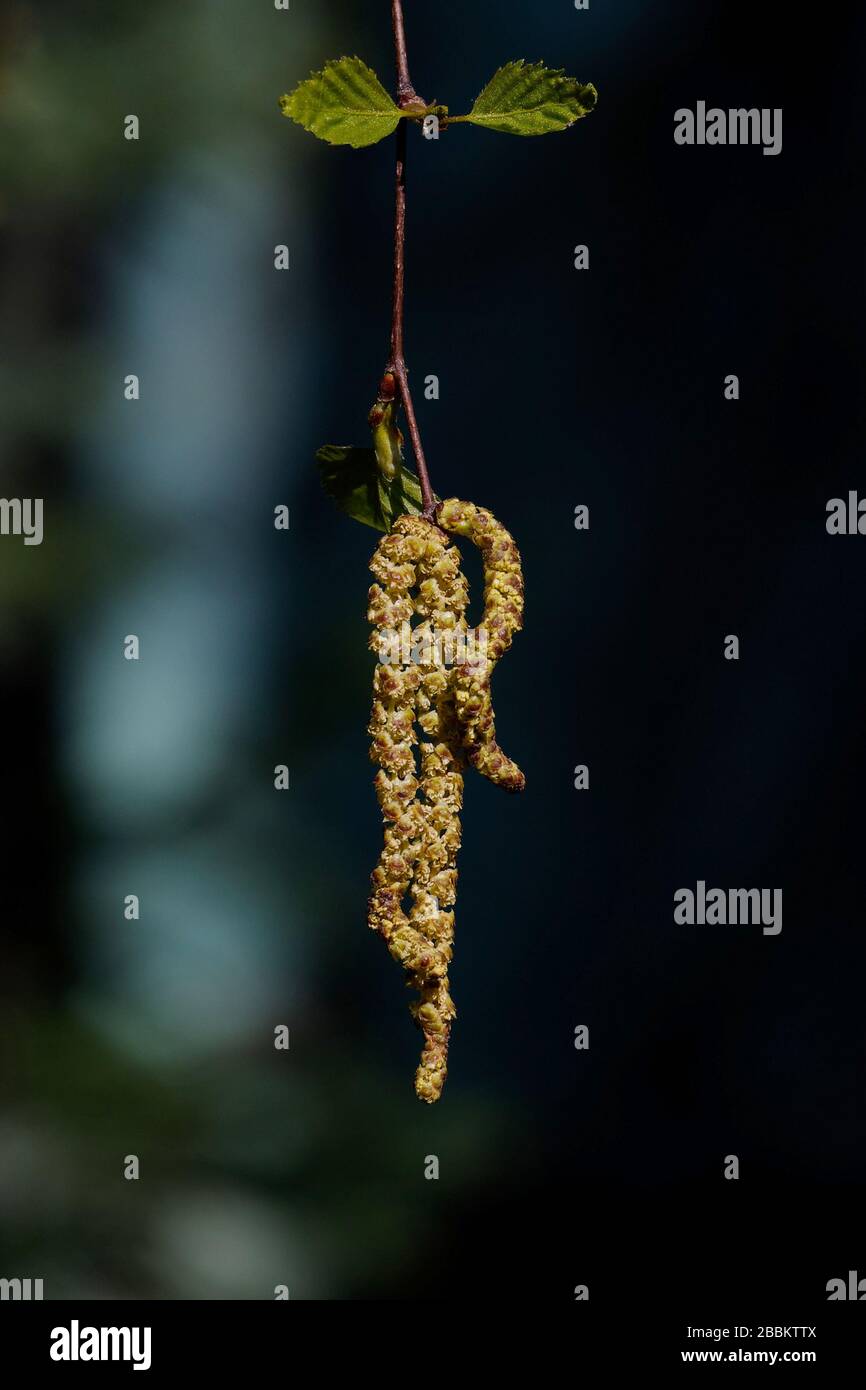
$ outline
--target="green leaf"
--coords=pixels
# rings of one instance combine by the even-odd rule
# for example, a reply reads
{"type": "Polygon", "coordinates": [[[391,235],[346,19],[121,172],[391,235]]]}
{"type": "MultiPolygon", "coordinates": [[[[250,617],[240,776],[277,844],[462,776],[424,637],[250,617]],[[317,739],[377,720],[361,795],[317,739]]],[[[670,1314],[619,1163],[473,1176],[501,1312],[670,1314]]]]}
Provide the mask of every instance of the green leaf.
{"type": "Polygon", "coordinates": [[[470,113],[466,117],[450,118],[449,124],[461,119],[502,132],[525,136],[534,136],[565,129],[594,109],[597,99],[597,91],[593,84],[583,84],[565,75],[563,70],[548,69],[542,63],[526,64],[521,60],[504,65],[499,69],[477,99],[470,113]]]}
{"type": "Polygon", "coordinates": [[[389,530],[394,519],[401,514],[419,515],[423,506],[420,484],[415,474],[403,465],[399,475],[390,486],[380,476],[374,449],[327,445],[317,451],[316,457],[322,483],[327,493],[342,511],[354,519],[382,531],[389,530]]]}
{"type": "Polygon", "coordinates": [[[391,134],[396,128],[403,114],[370,68],[357,57],[344,57],[327,63],[321,72],[314,73],[291,93],[281,96],[279,103],[282,112],[319,138],[335,145],[347,144],[355,148],[371,145],[391,134]]]}
{"type": "MultiPolygon", "coordinates": [[[[383,529],[390,530],[395,518],[395,506],[397,499],[393,495],[394,483],[389,483],[382,475],[380,470],[378,477],[377,488],[379,510],[383,523],[383,529]]],[[[396,482],[399,489],[399,478],[396,482]]],[[[396,515],[400,515],[398,508],[396,515]]]]}
{"type": "MultiPolygon", "coordinates": [[[[395,514],[409,514],[414,515],[421,514],[423,507],[423,499],[420,482],[416,474],[409,469],[403,464],[400,480],[402,493],[401,511],[395,514]]],[[[434,499],[437,503],[440,499],[434,495],[434,499]]]]}

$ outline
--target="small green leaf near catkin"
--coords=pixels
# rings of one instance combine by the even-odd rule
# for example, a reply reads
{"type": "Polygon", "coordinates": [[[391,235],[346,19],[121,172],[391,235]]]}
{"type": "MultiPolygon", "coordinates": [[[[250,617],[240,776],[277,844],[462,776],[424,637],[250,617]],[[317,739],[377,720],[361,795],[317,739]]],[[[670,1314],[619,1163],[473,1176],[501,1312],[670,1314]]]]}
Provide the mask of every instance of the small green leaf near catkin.
{"type": "Polygon", "coordinates": [[[566,76],[563,70],[547,69],[543,63],[527,64],[520,60],[501,66],[480,94],[467,116],[448,119],[450,123],[464,121],[514,135],[531,136],[563,130],[592,111],[597,103],[597,91],[592,83],[585,84],[566,76]]]}
{"type": "Polygon", "coordinates": [[[419,515],[424,507],[420,484],[416,475],[403,464],[399,475],[389,487],[385,503],[380,491],[382,477],[373,448],[327,445],[321,447],[316,454],[317,464],[324,489],[339,508],[350,517],[381,531],[388,531],[394,518],[400,515],[419,515]]]}
{"type": "Polygon", "coordinates": [[[291,92],[282,96],[279,101],[281,112],[318,137],[334,145],[348,145],[356,149],[374,144],[394,132],[403,114],[371,69],[358,57],[344,57],[327,63],[322,71],[314,73],[291,92]]]}

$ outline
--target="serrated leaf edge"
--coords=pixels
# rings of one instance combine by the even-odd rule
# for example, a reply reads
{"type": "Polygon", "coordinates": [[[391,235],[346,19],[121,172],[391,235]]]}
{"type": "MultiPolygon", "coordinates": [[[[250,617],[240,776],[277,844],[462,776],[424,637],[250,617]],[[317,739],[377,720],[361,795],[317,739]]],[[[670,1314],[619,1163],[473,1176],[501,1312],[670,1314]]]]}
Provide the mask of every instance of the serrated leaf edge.
{"type": "Polygon", "coordinates": [[[477,112],[478,103],[485,93],[502,73],[509,69],[535,71],[549,75],[557,87],[570,87],[592,92],[595,99],[590,110],[573,116],[562,128],[567,129],[595,109],[598,95],[597,89],[592,82],[582,82],[578,79],[567,75],[564,68],[548,68],[542,59],[528,64],[523,58],[502,64],[494,73],[481,90],[476,98],[472,108],[465,116],[449,117],[448,124],[467,122],[479,125],[486,125],[492,120],[513,118],[521,109],[528,112],[539,109],[535,107],[515,108],[509,111],[498,112],[494,110],[477,112]]]}

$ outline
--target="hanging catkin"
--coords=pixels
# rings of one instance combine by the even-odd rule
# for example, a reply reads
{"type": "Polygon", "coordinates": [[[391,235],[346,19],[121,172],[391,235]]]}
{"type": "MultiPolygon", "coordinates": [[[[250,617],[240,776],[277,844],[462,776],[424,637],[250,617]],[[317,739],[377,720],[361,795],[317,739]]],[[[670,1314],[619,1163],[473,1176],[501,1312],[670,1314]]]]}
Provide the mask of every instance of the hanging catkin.
{"type": "Polygon", "coordinates": [[[523,588],[519,554],[512,538],[488,511],[457,499],[438,503],[430,478],[413,401],[404,346],[408,127],[422,121],[425,135],[476,124],[523,138],[566,129],[595,109],[598,90],[540,62],[510,61],[497,68],[466,115],[449,115],[448,105],[427,104],[411,83],[402,0],[390,0],[398,87],[393,101],[373,71],[358,56],[333,59],[278,99],[281,113],[329,144],[363,148],[395,132],[393,295],[388,357],[369,418],[373,449],[327,444],[316,453],[324,486],[339,507],[356,520],[386,532],[370,564],[377,581],[370,590],[369,612],[374,650],[401,648],[403,629],[411,633],[412,655],[381,661],[374,678],[371,756],[379,764],[375,783],[384,822],[383,848],[372,878],[368,920],[403,966],[420,997],[412,1011],[424,1035],[424,1048],[416,1079],[417,1096],[432,1103],[442,1094],[454,1006],[448,993],[464,767],[467,763],[506,791],[522,791],[525,776],[497,744],[491,692],[492,672],[522,624],[523,588]],[[466,628],[466,583],[460,569],[460,552],[448,535],[466,537],[481,549],[484,563],[484,615],[478,628],[466,628]],[[417,474],[404,466],[400,418],[405,422],[417,474]]]}
{"type": "Polygon", "coordinates": [[[525,776],[514,762],[503,754],[497,743],[490,682],[495,664],[510,647],[514,633],[522,628],[524,591],[519,552],[511,535],[490,512],[473,504],[449,498],[438,511],[439,524],[447,531],[467,537],[481,550],[484,567],[484,614],[475,633],[474,654],[455,672],[454,681],[457,713],[467,759],[477,771],[510,791],[522,791],[525,785],[525,776]]]}
{"type": "Polygon", "coordinates": [[[521,625],[523,589],[518,551],[510,535],[484,510],[451,498],[438,509],[441,527],[418,516],[401,516],[378,546],[369,566],[378,582],[369,590],[370,645],[380,656],[374,675],[374,698],[370,724],[371,758],[379,764],[375,785],[384,823],[384,846],[371,880],[368,920],[403,967],[420,998],[410,1008],[425,1039],[415,1079],[416,1096],[432,1104],[440,1097],[447,1072],[448,1045],[455,1009],[449,991],[448,969],[452,956],[464,761],[509,790],[522,790],[524,776],[496,745],[490,686],[493,667],[521,625]],[[457,548],[444,532],[466,535],[481,548],[485,569],[485,609],[481,624],[470,633],[465,619],[468,591],[457,548]],[[402,664],[395,663],[394,655],[408,631],[411,651],[401,651],[402,664]]]}

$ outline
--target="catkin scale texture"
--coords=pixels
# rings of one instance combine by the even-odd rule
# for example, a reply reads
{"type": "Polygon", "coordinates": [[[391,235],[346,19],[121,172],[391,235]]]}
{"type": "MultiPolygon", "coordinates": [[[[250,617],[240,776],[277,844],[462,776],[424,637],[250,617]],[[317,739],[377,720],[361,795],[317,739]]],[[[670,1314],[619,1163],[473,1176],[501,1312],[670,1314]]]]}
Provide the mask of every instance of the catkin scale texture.
{"type": "Polygon", "coordinates": [[[392,956],[402,965],[419,998],[409,1007],[425,1039],[415,1078],[416,1096],[429,1103],[439,1100],[446,1077],[451,1025],[456,1013],[450,993],[448,973],[452,952],[465,762],[512,791],[523,788],[523,775],[496,745],[490,688],[492,669],[521,625],[523,588],[516,545],[490,513],[453,499],[441,506],[446,518],[441,527],[420,517],[401,516],[378,546],[369,566],[377,582],[369,590],[370,647],[380,654],[383,639],[411,626],[411,662],[400,666],[380,661],[374,673],[370,755],[379,767],[374,783],[383,819],[383,848],[372,876],[367,922],[385,941],[392,956]],[[448,539],[447,530],[470,537],[481,548],[485,566],[485,604],[483,622],[472,635],[476,640],[485,631],[486,655],[450,665],[442,658],[442,638],[452,642],[452,662],[467,638],[468,587],[461,569],[459,548],[448,539]]]}
{"type": "Polygon", "coordinates": [[[491,680],[495,664],[510,647],[514,634],[522,628],[524,591],[519,551],[511,535],[490,512],[473,504],[453,498],[443,502],[438,512],[438,522],[446,531],[466,537],[480,549],[484,566],[484,612],[476,634],[476,649],[485,653],[465,662],[454,675],[456,710],[466,757],[474,768],[495,783],[510,791],[523,791],[526,779],[517,765],[502,752],[496,740],[491,688],[491,680]]]}

